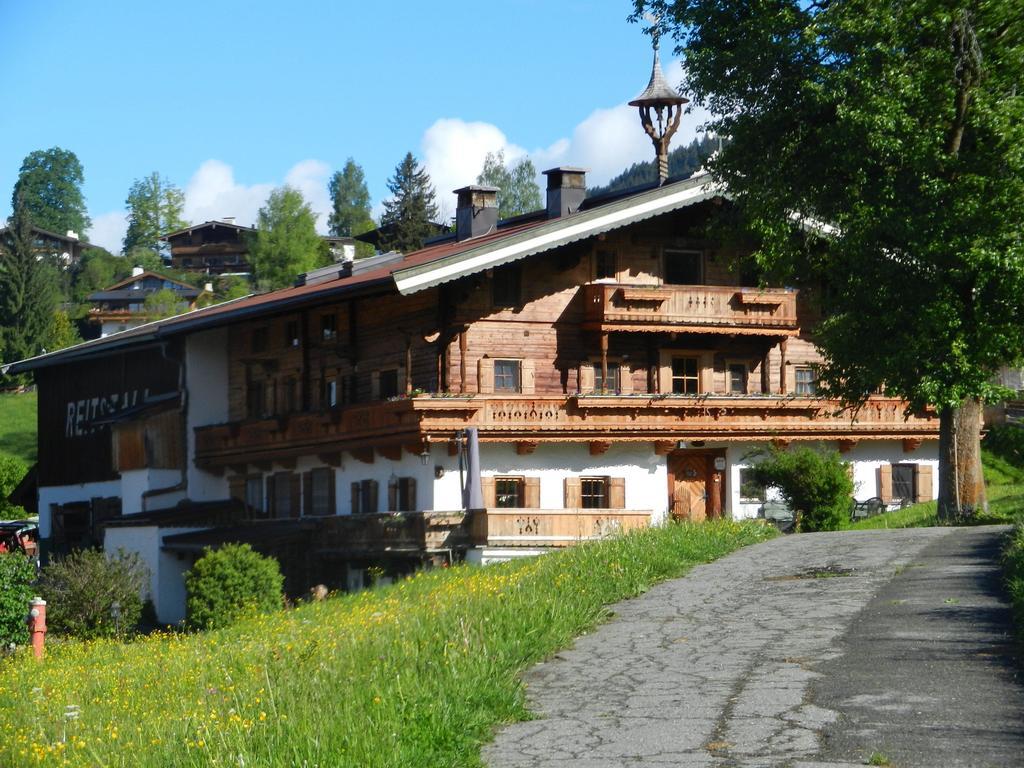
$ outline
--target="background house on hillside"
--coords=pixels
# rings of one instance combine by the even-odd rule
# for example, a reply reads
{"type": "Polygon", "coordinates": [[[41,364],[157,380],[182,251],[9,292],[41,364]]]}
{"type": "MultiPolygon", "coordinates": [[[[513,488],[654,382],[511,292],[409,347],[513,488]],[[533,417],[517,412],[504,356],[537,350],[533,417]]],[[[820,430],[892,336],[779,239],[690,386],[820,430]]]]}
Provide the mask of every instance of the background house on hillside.
{"type": "MultiPolygon", "coordinates": [[[[64,235],[33,226],[34,244],[36,251],[39,255],[50,259],[52,263],[63,268],[70,268],[78,263],[84,251],[94,246],[87,241],[80,239],[76,232],[69,230],[64,235]]],[[[8,227],[4,226],[0,228],[0,237],[8,231],[8,227]]]]}
{"type": "Polygon", "coordinates": [[[135,267],[131,276],[102,290],[89,295],[88,299],[93,305],[88,316],[89,321],[100,325],[100,338],[129,329],[170,314],[177,314],[194,309],[201,295],[212,295],[212,286],[208,283],[201,289],[179,280],[135,267]],[[146,300],[162,291],[168,291],[178,300],[174,307],[154,307],[151,300],[149,307],[146,300]]]}
{"type": "Polygon", "coordinates": [[[213,275],[230,274],[248,274],[252,271],[248,260],[249,248],[249,239],[255,232],[255,228],[237,225],[232,216],[216,221],[209,221],[163,235],[160,240],[169,243],[171,264],[174,270],[200,272],[213,275]]]}

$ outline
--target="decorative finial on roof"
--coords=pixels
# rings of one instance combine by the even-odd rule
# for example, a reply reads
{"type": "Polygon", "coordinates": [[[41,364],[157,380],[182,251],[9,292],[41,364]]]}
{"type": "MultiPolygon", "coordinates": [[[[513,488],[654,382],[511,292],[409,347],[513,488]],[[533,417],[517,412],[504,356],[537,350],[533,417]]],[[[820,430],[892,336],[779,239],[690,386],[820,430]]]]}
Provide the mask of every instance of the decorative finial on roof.
{"type": "Polygon", "coordinates": [[[684,104],[689,100],[681,96],[668,85],[660,64],[659,54],[661,30],[660,17],[645,14],[644,18],[652,24],[650,30],[653,46],[653,64],[649,82],[645,90],[635,99],[629,102],[630,106],[638,107],[642,124],[646,133],[650,136],[655,147],[658,163],[659,183],[664,184],[668,177],[668,148],[670,140],[678,128],[684,104]]]}

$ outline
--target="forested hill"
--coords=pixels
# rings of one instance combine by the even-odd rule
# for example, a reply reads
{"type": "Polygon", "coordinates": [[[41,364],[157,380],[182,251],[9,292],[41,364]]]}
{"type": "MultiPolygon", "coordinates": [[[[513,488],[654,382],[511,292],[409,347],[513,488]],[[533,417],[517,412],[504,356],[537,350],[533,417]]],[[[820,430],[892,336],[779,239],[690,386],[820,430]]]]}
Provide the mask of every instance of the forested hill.
{"type": "MultiPolygon", "coordinates": [[[[690,144],[678,147],[669,153],[669,176],[674,177],[687,177],[701,167],[703,163],[718,147],[718,139],[705,136],[693,140],[690,144]]],[[[640,185],[656,181],[657,171],[655,160],[641,163],[636,163],[615,177],[605,186],[593,187],[588,190],[588,197],[631,188],[640,185]]]]}

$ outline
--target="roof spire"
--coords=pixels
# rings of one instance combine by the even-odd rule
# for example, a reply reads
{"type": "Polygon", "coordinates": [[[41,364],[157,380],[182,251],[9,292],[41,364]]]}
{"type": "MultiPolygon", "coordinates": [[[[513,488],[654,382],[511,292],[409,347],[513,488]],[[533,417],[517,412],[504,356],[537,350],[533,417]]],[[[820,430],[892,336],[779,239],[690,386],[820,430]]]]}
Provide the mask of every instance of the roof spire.
{"type": "Polygon", "coordinates": [[[689,100],[681,96],[668,85],[660,64],[659,54],[661,30],[660,17],[645,15],[645,19],[652,23],[653,63],[649,82],[645,90],[628,104],[638,107],[644,131],[650,136],[655,148],[658,164],[659,184],[664,184],[668,177],[668,148],[671,138],[678,128],[684,104],[689,100]]]}

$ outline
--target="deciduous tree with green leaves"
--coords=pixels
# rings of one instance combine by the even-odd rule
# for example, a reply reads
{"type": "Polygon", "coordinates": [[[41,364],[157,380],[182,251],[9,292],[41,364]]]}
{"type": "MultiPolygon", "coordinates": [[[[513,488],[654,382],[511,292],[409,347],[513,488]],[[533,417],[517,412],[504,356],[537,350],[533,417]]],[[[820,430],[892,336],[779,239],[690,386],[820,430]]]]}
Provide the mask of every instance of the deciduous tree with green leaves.
{"type": "Polygon", "coordinates": [[[284,186],[271,192],[265,205],[259,210],[255,237],[250,253],[257,281],[262,289],[275,289],[292,285],[298,274],[306,272],[328,263],[329,255],[325,242],[315,231],[316,215],[298,190],[290,186],[284,186]]]}
{"type": "Polygon", "coordinates": [[[37,150],[29,154],[23,161],[12,195],[12,210],[17,210],[19,199],[36,227],[62,235],[72,229],[82,238],[91,225],[81,188],[84,181],[83,167],[74,152],[57,147],[46,150],[37,150]]]}
{"type": "MultiPolygon", "coordinates": [[[[332,235],[340,237],[352,237],[373,230],[375,225],[371,216],[371,208],[370,197],[363,169],[350,157],[342,170],[334,173],[329,182],[328,188],[332,203],[332,209],[328,221],[329,230],[332,235]]],[[[374,250],[369,243],[356,242],[356,258],[372,257],[374,250]]]]}
{"type": "Polygon", "coordinates": [[[187,227],[188,223],[183,217],[184,201],[184,192],[160,176],[159,172],[153,172],[148,176],[134,181],[129,191],[126,201],[126,208],[128,212],[128,226],[123,242],[123,252],[128,253],[136,247],[144,247],[156,253],[160,253],[164,249],[159,239],[161,235],[187,227]]]}
{"type": "Polygon", "coordinates": [[[525,157],[510,165],[506,164],[503,150],[494,153],[488,152],[485,158],[483,169],[476,179],[478,184],[499,187],[498,197],[499,218],[503,219],[540,209],[542,205],[541,192],[536,180],[537,172],[531,160],[525,157]]]}
{"type": "Polygon", "coordinates": [[[676,37],[685,60],[683,91],[711,111],[710,130],[732,139],[710,163],[761,240],[758,260],[776,273],[825,283],[827,313],[817,332],[826,360],[821,377],[828,390],[855,404],[880,387],[907,399],[913,409],[936,407],[940,418],[939,515],[945,520],[986,506],[979,447],[982,401],[997,394],[991,380],[998,367],[1024,357],[1024,37],[1020,2],[990,2],[849,0],[754,2],[743,0],[637,0],[635,19],[652,10],[676,37]]]}
{"type": "Polygon", "coordinates": [[[397,166],[393,177],[388,181],[387,186],[393,197],[384,202],[384,213],[381,220],[382,227],[390,226],[392,230],[382,243],[384,249],[408,253],[422,248],[425,239],[433,234],[432,224],[438,217],[435,190],[425,169],[421,168],[410,151],[397,166]]]}

